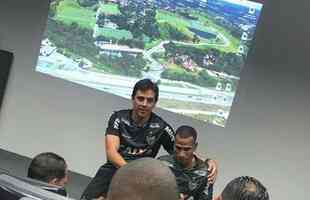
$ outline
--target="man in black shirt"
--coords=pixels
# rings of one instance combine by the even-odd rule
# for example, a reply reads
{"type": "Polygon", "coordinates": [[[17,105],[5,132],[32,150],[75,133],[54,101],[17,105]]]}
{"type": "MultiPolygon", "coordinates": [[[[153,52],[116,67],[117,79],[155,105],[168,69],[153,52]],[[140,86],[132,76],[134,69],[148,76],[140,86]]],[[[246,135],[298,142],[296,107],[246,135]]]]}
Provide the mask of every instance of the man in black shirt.
{"type": "Polygon", "coordinates": [[[175,174],[181,198],[182,199],[205,200],[212,200],[213,190],[213,182],[208,182],[208,163],[204,161],[197,157],[194,153],[197,147],[198,143],[196,142],[197,138],[197,133],[195,129],[189,126],[182,126],[177,129],[176,133],[175,150],[175,154],[160,157],[159,159],[169,166],[173,173],[175,174]]]}
{"type": "MultiPolygon", "coordinates": [[[[149,79],[144,79],[137,82],[134,87],[132,94],[132,104],[133,106],[131,110],[122,110],[113,113],[109,120],[105,138],[105,146],[107,157],[107,163],[100,167],[95,176],[85,190],[81,198],[87,200],[96,198],[103,199],[106,195],[112,178],[117,169],[129,162],[133,160],[145,157],[156,157],[159,150],[162,145],[169,154],[173,153],[174,149],[174,132],[170,125],[163,120],[159,116],[152,112],[158,99],[158,86],[149,79]]],[[[212,172],[212,179],[217,175],[217,167],[215,162],[211,162],[212,172]]]]}

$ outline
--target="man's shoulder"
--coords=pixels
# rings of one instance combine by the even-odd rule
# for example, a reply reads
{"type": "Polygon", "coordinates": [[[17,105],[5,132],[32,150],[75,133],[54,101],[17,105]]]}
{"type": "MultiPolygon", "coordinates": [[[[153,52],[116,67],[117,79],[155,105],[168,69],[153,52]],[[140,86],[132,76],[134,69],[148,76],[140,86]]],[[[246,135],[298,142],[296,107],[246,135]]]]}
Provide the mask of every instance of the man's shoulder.
{"type": "Polygon", "coordinates": [[[116,129],[118,130],[120,126],[122,126],[124,124],[130,124],[130,110],[117,110],[119,111],[114,111],[111,115],[109,119],[109,123],[107,128],[108,132],[111,131],[111,127],[112,129],[116,129]]]}
{"type": "Polygon", "coordinates": [[[131,111],[130,109],[122,109],[124,110],[120,110],[114,111],[112,115],[118,115],[122,116],[129,115],[131,111]]]}
{"type": "Polygon", "coordinates": [[[196,164],[196,168],[202,168],[207,169],[208,167],[208,165],[207,160],[203,160],[195,155],[196,164]]]}
{"type": "Polygon", "coordinates": [[[168,132],[173,132],[173,130],[171,126],[164,120],[161,117],[154,113],[152,113],[152,115],[151,119],[149,123],[150,123],[150,128],[157,128],[164,129],[168,132]]]}
{"type": "Polygon", "coordinates": [[[129,120],[130,118],[130,116],[131,110],[127,109],[126,110],[122,110],[114,111],[111,116],[110,118],[120,118],[129,120]]]}
{"type": "Polygon", "coordinates": [[[196,157],[196,163],[195,167],[191,170],[191,172],[199,176],[207,176],[208,174],[208,165],[206,161],[201,160],[201,159],[196,157]]]}
{"type": "Polygon", "coordinates": [[[159,123],[168,124],[165,120],[163,120],[160,116],[153,112],[152,113],[151,122],[155,122],[159,123]]]}

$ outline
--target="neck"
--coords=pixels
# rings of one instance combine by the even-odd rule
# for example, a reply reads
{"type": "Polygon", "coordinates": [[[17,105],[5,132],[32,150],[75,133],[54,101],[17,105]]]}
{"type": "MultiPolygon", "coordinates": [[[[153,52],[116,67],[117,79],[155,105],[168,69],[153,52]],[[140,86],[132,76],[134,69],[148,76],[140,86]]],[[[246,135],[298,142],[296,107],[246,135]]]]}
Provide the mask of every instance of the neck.
{"type": "Polygon", "coordinates": [[[184,166],[184,168],[189,169],[193,168],[195,166],[196,162],[196,160],[194,156],[193,156],[190,162],[186,163],[184,166]]]}
{"type": "Polygon", "coordinates": [[[143,126],[143,124],[144,124],[149,120],[150,116],[143,118],[144,117],[140,117],[133,111],[131,116],[135,123],[139,126],[143,126]]]}

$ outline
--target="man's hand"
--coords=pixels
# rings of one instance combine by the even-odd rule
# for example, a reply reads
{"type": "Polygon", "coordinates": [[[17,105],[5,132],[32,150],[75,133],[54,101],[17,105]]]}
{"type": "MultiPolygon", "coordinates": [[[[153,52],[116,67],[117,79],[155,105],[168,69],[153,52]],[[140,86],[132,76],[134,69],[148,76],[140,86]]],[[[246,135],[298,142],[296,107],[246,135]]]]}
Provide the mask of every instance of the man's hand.
{"type": "Polygon", "coordinates": [[[218,162],[215,160],[209,159],[207,160],[208,166],[208,173],[209,171],[208,177],[208,181],[210,184],[214,184],[216,180],[218,173],[218,162]]]}
{"type": "Polygon", "coordinates": [[[180,194],[180,199],[178,200],[186,200],[188,197],[188,195],[181,193],[180,194]]]}
{"type": "Polygon", "coordinates": [[[106,198],[102,196],[101,196],[96,199],[94,200],[106,200],[106,198]]]}
{"type": "Polygon", "coordinates": [[[132,150],[128,152],[128,154],[135,155],[141,155],[147,151],[147,149],[142,149],[132,148],[134,149],[130,149],[132,150]]]}

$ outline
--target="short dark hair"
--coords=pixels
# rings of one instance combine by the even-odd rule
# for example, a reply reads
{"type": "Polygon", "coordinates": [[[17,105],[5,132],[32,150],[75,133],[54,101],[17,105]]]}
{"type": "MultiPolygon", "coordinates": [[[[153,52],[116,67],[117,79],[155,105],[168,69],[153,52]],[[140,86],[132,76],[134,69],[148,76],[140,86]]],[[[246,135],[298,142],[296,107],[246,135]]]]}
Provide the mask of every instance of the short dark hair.
{"type": "Polygon", "coordinates": [[[158,85],[149,79],[141,79],[143,80],[139,80],[135,85],[132,93],[132,98],[133,100],[138,90],[143,91],[149,90],[149,89],[153,91],[155,94],[155,102],[159,101],[158,100],[159,92],[158,85]]]}
{"type": "Polygon", "coordinates": [[[66,174],[66,170],[67,166],[65,160],[60,156],[54,153],[50,152],[46,152],[38,155],[34,157],[29,166],[28,171],[28,177],[31,178],[45,182],[48,182],[55,178],[60,179],[64,178],[66,174]]]}
{"type": "Polygon", "coordinates": [[[179,137],[184,138],[193,137],[193,142],[195,145],[197,138],[197,132],[193,127],[185,125],[183,125],[178,128],[177,128],[176,132],[176,136],[178,135],[179,137]]]}
{"type": "Polygon", "coordinates": [[[179,195],[177,185],[174,174],[172,172],[169,167],[164,164],[160,161],[152,158],[141,158],[130,162],[119,169],[113,177],[110,185],[109,190],[107,197],[108,200],[134,200],[138,199],[159,200],[157,199],[166,200],[178,200],[179,195]]]}
{"type": "Polygon", "coordinates": [[[221,195],[223,200],[269,200],[269,196],[267,191],[265,187],[256,179],[253,177],[245,176],[240,177],[236,178],[227,184],[221,195]]]}

